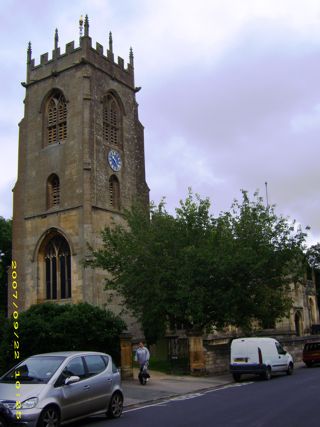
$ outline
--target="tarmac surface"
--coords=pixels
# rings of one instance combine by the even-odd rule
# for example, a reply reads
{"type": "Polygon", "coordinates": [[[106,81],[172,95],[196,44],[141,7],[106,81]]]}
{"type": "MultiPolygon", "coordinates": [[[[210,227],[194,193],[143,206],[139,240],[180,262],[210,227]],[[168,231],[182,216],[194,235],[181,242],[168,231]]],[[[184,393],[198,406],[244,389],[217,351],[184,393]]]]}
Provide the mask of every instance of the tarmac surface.
{"type": "MultiPolygon", "coordinates": [[[[149,370],[150,378],[146,385],[140,385],[138,378],[139,369],[133,368],[134,378],[131,380],[122,380],[122,386],[124,393],[124,409],[128,409],[150,404],[164,400],[208,390],[221,388],[234,383],[233,377],[230,373],[218,374],[205,376],[179,375],[171,375],[160,372],[149,370]]],[[[295,363],[295,369],[305,367],[304,363],[300,361],[295,363]]]]}
{"type": "Polygon", "coordinates": [[[146,385],[140,385],[138,378],[138,370],[134,368],[134,378],[131,380],[123,380],[122,385],[124,393],[124,409],[127,409],[146,404],[151,404],[155,402],[167,399],[211,389],[219,388],[235,382],[230,374],[217,374],[213,376],[195,376],[187,375],[183,376],[174,375],[170,375],[154,371],[148,371],[151,377],[146,385]]]}

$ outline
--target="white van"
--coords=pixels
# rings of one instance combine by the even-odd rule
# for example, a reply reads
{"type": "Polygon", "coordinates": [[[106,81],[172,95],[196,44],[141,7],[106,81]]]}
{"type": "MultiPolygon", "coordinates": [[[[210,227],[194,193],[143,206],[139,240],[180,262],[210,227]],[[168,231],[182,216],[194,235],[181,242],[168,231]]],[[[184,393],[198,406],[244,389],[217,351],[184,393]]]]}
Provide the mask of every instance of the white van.
{"type": "Polygon", "coordinates": [[[276,339],[264,337],[251,337],[249,338],[242,338],[234,339],[231,344],[230,367],[230,371],[232,374],[235,381],[239,381],[242,374],[256,374],[268,380],[270,379],[273,373],[280,372],[285,372],[289,375],[291,375],[293,371],[294,365],[292,356],[286,351],[282,347],[276,339]]]}

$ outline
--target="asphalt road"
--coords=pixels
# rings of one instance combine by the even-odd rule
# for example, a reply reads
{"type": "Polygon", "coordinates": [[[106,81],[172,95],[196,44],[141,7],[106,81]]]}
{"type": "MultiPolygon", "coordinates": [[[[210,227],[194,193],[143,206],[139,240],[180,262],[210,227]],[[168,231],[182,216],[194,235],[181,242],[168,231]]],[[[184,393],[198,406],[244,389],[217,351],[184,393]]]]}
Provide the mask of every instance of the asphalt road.
{"type": "Polygon", "coordinates": [[[227,386],[225,388],[187,395],[148,406],[127,410],[119,420],[108,420],[101,418],[93,419],[77,424],[79,426],[98,427],[202,427],[206,426],[221,427],[297,427],[316,426],[320,425],[319,405],[320,397],[320,367],[308,368],[295,369],[293,376],[280,375],[269,381],[265,381],[258,378],[227,386]]]}

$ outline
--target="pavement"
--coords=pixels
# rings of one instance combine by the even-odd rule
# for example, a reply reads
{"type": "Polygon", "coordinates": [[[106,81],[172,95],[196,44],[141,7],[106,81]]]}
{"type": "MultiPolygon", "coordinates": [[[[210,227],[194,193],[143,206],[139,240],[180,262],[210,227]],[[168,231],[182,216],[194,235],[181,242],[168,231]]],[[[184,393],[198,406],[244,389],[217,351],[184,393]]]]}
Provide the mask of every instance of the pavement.
{"type": "Polygon", "coordinates": [[[188,375],[182,376],[172,375],[150,370],[149,373],[151,377],[146,385],[140,385],[138,378],[138,370],[134,368],[134,378],[131,380],[123,380],[122,385],[124,393],[124,407],[127,409],[146,404],[150,404],[171,398],[177,397],[183,395],[190,394],[211,389],[219,388],[234,382],[232,377],[229,373],[223,374],[219,374],[212,376],[194,376],[188,375]]]}

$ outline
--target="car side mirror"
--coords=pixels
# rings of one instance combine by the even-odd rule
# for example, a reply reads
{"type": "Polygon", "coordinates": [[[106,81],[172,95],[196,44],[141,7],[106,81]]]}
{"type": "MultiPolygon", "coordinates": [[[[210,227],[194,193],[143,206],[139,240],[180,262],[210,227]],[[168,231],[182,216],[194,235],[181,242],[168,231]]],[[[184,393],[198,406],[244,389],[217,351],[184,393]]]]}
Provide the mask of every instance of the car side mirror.
{"type": "Polygon", "coordinates": [[[66,379],[64,383],[65,385],[69,385],[80,381],[80,377],[78,376],[70,376],[70,377],[66,379]]]}

